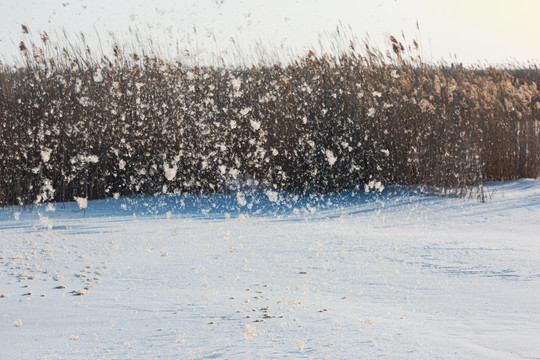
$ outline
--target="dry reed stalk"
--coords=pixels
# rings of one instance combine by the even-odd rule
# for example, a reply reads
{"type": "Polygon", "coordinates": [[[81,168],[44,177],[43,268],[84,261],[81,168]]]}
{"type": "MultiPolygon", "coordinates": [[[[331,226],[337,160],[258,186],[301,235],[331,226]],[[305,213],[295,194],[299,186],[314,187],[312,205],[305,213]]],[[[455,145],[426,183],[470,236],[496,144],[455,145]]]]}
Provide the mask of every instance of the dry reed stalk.
{"type": "Polygon", "coordinates": [[[97,56],[72,44],[52,44],[48,34],[42,33],[42,43],[21,42],[22,66],[0,65],[0,205],[23,204],[47,201],[70,201],[75,198],[96,199],[118,195],[172,192],[207,193],[229,191],[239,179],[274,189],[305,193],[310,191],[331,192],[364,188],[369,183],[420,185],[462,195],[471,194],[470,189],[487,181],[540,176],[540,94],[537,84],[540,79],[538,68],[492,69],[472,69],[424,64],[413,54],[419,44],[406,48],[394,36],[390,39],[395,54],[386,54],[366,44],[363,54],[350,45],[344,53],[317,55],[313,51],[286,66],[257,64],[250,67],[196,66],[165,60],[148,52],[139,55],[114,44],[112,57],[97,56]]]}

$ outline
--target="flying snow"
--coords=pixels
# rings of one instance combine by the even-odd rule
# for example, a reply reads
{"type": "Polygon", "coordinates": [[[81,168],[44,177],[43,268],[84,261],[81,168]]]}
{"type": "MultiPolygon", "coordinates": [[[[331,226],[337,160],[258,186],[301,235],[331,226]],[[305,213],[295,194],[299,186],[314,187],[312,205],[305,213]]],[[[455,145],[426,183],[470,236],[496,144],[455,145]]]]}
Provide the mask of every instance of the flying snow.
{"type": "Polygon", "coordinates": [[[171,181],[176,177],[178,168],[177,167],[175,164],[173,167],[168,167],[170,166],[166,163],[163,164],[164,170],[164,174],[167,180],[170,181],[171,181]]]}
{"type": "Polygon", "coordinates": [[[74,197],[74,199],[77,203],[79,207],[79,209],[86,209],[88,205],[88,200],[87,198],[79,197],[74,197]]]}
{"type": "Polygon", "coordinates": [[[333,152],[327,149],[325,152],[327,159],[327,160],[331,167],[332,166],[333,166],[337,160],[337,157],[335,156],[333,152]]]}
{"type": "Polygon", "coordinates": [[[261,126],[261,122],[260,121],[250,120],[251,127],[255,130],[259,130],[261,126]]]}
{"type": "Polygon", "coordinates": [[[44,163],[47,163],[50,159],[50,157],[52,150],[48,149],[45,149],[41,151],[41,156],[44,163]]]}
{"type": "Polygon", "coordinates": [[[242,109],[241,108],[240,113],[243,117],[244,116],[251,112],[252,108],[251,107],[247,107],[242,109]]]}

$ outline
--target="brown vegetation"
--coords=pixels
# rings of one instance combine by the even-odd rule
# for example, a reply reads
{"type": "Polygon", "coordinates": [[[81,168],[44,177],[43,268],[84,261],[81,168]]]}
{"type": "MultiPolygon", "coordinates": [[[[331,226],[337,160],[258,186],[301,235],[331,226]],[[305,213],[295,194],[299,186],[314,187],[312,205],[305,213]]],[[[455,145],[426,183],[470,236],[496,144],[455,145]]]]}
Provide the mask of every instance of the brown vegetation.
{"type": "Polygon", "coordinates": [[[52,43],[45,32],[41,37],[42,44],[19,44],[25,64],[18,66],[0,65],[0,205],[23,204],[46,201],[71,201],[76,197],[94,199],[128,194],[172,192],[223,192],[230,188],[231,180],[242,178],[272,189],[304,193],[308,191],[333,192],[362,188],[371,181],[393,184],[423,185],[456,191],[463,195],[472,187],[487,181],[540,176],[540,92],[538,88],[539,70],[532,67],[508,70],[467,68],[425,64],[411,54],[414,50],[391,38],[393,53],[382,53],[366,45],[364,52],[352,48],[339,54],[318,56],[311,52],[305,57],[284,65],[231,68],[226,66],[189,66],[150,55],[125,53],[116,45],[112,57],[94,57],[89,49],[64,48],[52,43]]]}

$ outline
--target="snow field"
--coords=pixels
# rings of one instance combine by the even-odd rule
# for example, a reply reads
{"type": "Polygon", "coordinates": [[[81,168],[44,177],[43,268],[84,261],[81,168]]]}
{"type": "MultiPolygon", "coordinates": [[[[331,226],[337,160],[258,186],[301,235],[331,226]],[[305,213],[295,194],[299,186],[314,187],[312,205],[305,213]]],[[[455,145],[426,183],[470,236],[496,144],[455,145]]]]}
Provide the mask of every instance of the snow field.
{"type": "Polygon", "coordinates": [[[24,210],[17,207],[0,209],[0,342],[3,359],[130,359],[135,358],[190,359],[280,359],[284,358],[313,359],[391,358],[400,359],[444,358],[467,359],[539,359],[540,355],[540,180],[525,180],[489,185],[494,198],[485,204],[475,201],[417,195],[403,191],[364,195],[351,200],[336,196],[315,208],[302,205],[299,211],[251,213],[244,205],[226,212],[192,208],[159,207],[160,198],[91,201],[81,211],[76,203],[24,210]],[[144,208],[159,209],[152,214],[142,212],[144,208]]]}

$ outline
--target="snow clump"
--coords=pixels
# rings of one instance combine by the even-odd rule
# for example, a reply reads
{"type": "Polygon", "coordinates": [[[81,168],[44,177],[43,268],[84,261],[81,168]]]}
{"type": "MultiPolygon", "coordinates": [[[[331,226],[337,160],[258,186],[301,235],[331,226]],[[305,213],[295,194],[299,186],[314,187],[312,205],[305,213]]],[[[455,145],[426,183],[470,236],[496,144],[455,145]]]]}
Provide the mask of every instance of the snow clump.
{"type": "Polygon", "coordinates": [[[170,166],[166,163],[163,164],[164,170],[164,174],[166,178],[168,181],[172,181],[176,176],[177,172],[178,169],[176,165],[172,167],[168,167],[170,166]]]}
{"type": "Polygon", "coordinates": [[[337,157],[335,156],[333,152],[327,149],[325,152],[327,159],[327,160],[331,167],[332,166],[333,166],[337,160],[337,157]]]}
{"type": "Polygon", "coordinates": [[[384,190],[384,185],[379,181],[372,180],[367,184],[364,185],[364,189],[366,193],[370,192],[370,190],[373,190],[381,192],[384,190]]]}
{"type": "Polygon", "coordinates": [[[277,203],[278,201],[278,193],[275,191],[269,190],[265,193],[269,200],[270,201],[274,203],[277,203]]]}
{"type": "Polygon", "coordinates": [[[80,209],[86,209],[88,204],[88,200],[87,198],[79,197],[74,197],[74,199],[77,203],[80,209]]]}
{"type": "Polygon", "coordinates": [[[50,157],[52,150],[48,149],[45,149],[41,151],[41,156],[44,163],[47,163],[50,159],[50,157]]]}
{"type": "Polygon", "coordinates": [[[247,323],[244,329],[244,336],[247,341],[251,342],[253,339],[254,338],[258,336],[258,333],[255,327],[248,324],[247,323]]]}
{"type": "Polygon", "coordinates": [[[89,163],[97,163],[99,161],[99,157],[95,155],[89,155],[86,157],[86,161],[89,163]]]}
{"type": "Polygon", "coordinates": [[[261,122],[260,121],[250,120],[251,127],[256,131],[260,129],[261,125],[261,122]]]}
{"type": "Polygon", "coordinates": [[[237,201],[240,206],[246,206],[247,202],[247,201],[243,193],[239,192],[237,194],[237,201]]]}
{"type": "Polygon", "coordinates": [[[250,111],[251,113],[252,108],[251,107],[248,107],[244,108],[240,110],[240,114],[243,116],[247,115],[250,111]]]}

